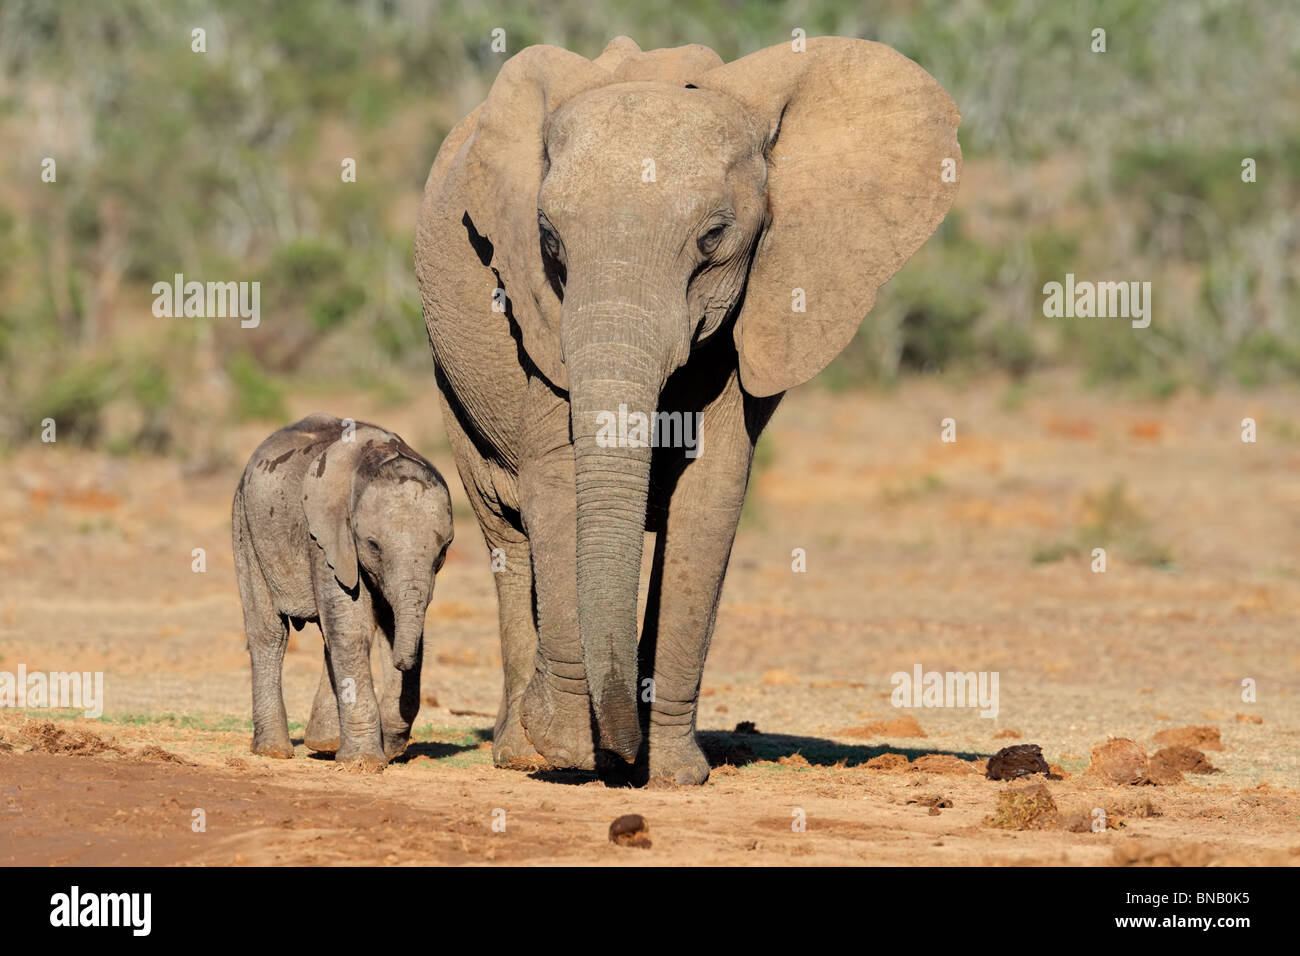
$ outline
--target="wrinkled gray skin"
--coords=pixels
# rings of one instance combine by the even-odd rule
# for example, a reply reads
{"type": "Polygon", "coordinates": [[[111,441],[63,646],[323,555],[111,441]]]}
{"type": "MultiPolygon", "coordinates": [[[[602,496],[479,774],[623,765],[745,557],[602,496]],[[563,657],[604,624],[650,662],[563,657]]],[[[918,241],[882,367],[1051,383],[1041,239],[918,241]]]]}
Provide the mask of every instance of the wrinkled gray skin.
{"type": "Polygon", "coordinates": [[[232,511],[234,557],[252,668],[253,754],[287,758],[293,756],[281,686],[281,670],[291,624],[299,630],[308,621],[318,623],[325,642],[325,662],[305,737],[309,749],[336,753],[336,761],[374,771],[405,749],[418,708],[424,619],[438,571],[454,534],[449,496],[439,472],[394,434],[361,422],[345,433],[343,420],[316,414],[274,433],[253,452],[235,494],[232,511]],[[371,647],[378,653],[383,693],[377,698],[372,680],[371,647]]]}
{"type": "Polygon", "coordinates": [[[555,47],[529,47],[505,63],[486,101],[447,135],[431,171],[418,221],[415,261],[451,445],[487,544],[506,558],[496,577],[505,681],[493,747],[497,765],[528,764],[539,753],[554,766],[593,767],[599,750],[633,764],[632,779],[661,774],[681,783],[702,783],[710,768],[694,736],[701,677],[756,441],[785,390],[815,375],[848,343],[881,286],[935,229],[951,203],[960,166],[956,107],[919,66],[880,44],[841,38],[810,39],[804,52],[784,43],[728,64],[700,45],[644,53],[628,38],[617,38],[594,62],[555,47]],[[689,459],[682,448],[604,447],[597,439],[599,412],[701,413],[702,453],[689,459]],[[644,534],[656,533],[644,628],[638,644],[638,588],[644,534]]]}

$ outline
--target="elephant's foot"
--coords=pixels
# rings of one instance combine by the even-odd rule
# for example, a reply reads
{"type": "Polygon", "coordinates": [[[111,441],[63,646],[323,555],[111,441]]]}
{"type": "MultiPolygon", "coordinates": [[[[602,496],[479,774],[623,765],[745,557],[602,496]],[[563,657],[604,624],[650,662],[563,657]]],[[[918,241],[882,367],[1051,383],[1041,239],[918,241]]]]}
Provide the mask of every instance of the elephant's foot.
{"type": "Polygon", "coordinates": [[[398,733],[383,733],[383,749],[388,760],[392,760],[403,753],[409,744],[410,734],[409,730],[398,733]]]}
{"type": "Polygon", "coordinates": [[[346,746],[335,754],[335,763],[343,769],[351,772],[364,773],[377,773],[383,771],[389,761],[382,751],[378,751],[355,749],[350,750],[346,746]]]}
{"type": "Polygon", "coordinates": [[[340,743],[337,733],[331,737],[319,737],[312,734],[309,728],[304,741],[306,747],[314,752],[332,754],[338,751],[340,743]]]}
{"type": "Polygon", "coordinates": [[[519,700],[508,705],[503,703],[493,734],[493,764],[500,768],[520,770],[537,770],[546,766],[546,759],[540,755],[525,733],[520,715],[523,706],[519,700]]]}
{"type": "Polygon", "coordinates": [[[595,769],[595,758],[592,736],[589,697],[585,694],[566,693],[552,688],[549,676],[540,671],[535,674],[525,691],[522,703],[522,728],[532,746],[554,769],[595,769]]]}
{"type": "Polygon", "coordinates": [[[288,759],[294,756],[293,745],[286,732],[275,733],[255,731],[250,748],[251,752],[256,755],[280,759],[288,759]]]}
{"type": "Polygon", "coordinates": [[[657,733],[652,726],[649,745],[648,770],[650,778],[660,777],[668,779],[678,785],[700,785],[707,781],[710,773],[710,764],[696,741],[693,731],[683,734],[677,727],[668,732],[657,733]]]}
{"type": "Polygon", "coordinates": [[[332,721],[320,718],[316,709],[314,708],[304,735],[304,743],[310,750],[320,753],[336,753],[340,745],[340,733],[337,715],[337,708],[335,707],[332,721]]]}

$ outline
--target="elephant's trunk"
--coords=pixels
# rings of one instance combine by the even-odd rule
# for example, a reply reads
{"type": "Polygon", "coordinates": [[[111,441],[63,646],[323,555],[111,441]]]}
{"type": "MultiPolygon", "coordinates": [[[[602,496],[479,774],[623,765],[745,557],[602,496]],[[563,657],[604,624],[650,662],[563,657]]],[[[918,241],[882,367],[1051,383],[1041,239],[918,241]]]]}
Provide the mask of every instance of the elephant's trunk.
{"type": "Polygon", "coordinates": [[[428,593],[418,585],[412,585],[401,589],[397,598],[393,603],[394,633],[393,658],[394,666],[403,671],[411,670],[419,662],[423,631],[424,618],[428,603],[428,593]]]}
{"type": "Polygon", "coordinates": [[[647,297],[630,300],[625,286],[617,295],[585,295],[574,289],[565,301],[564,352],[570,390],[575,467],[577,521],[576,544],[579,629],[586,673],[599,735],[599,747],[613,752],[630,762],[635,761],[642,741],[637,708],[637,602],[651,460],[648,429],[645,447],[639,444],[638,415],[652,423],[668,365],[647,297]]]}

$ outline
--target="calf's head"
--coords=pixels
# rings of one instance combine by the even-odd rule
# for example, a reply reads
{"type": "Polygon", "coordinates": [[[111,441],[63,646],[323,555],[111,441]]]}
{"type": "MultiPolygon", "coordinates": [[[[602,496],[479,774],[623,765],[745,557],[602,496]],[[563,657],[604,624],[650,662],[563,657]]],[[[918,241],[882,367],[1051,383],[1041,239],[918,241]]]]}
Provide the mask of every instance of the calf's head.
{"type": "Polygon", "coordinates": [[[348,441],[335,441],[310,465],[304,479],[303,502],[309,533],[323,552],[326,562],[344,591],[355,592],[363,576],[372,593],[391,607],[394,629],[393,663],[400,669],[409,670],[420,661],[424,617],[433,592],[434,576],[442,565],[454,534],[449,494],[439,472],[395,435],[364,426],[348,441]]]}

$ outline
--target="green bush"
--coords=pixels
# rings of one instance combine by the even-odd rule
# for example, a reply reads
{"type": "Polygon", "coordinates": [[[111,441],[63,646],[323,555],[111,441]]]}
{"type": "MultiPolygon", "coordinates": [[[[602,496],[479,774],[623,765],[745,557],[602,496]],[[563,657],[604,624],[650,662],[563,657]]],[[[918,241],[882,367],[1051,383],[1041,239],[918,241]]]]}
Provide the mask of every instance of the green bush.
{"type": "Polygon", "coordinates": [[[245,354],[236,354],[227,363],[226,370],[234,387],[234,417],[239,421],[261,421],[284,422],[288,417],[288,411],[282,386],[266,375],[252,358],[245,354]]]}

